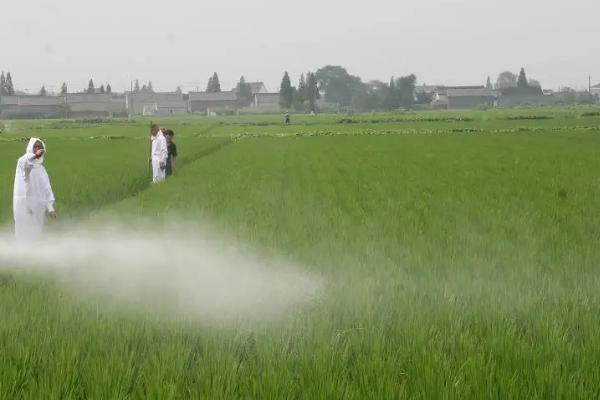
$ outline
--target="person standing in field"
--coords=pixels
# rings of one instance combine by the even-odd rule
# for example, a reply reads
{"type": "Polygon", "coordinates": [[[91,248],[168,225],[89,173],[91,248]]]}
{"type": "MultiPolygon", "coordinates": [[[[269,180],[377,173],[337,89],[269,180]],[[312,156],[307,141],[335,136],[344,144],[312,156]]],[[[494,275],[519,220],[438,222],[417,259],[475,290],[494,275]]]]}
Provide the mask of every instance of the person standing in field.
{"type": "Polygon", "coordinates": [[[288,126],[291,122],[290,118],[290,114],[287,110],[284,116],[286,126],[287,124],[288,126]]]}
{"type": "Polygon", "coordinates": [[[159,126],[154,123],[151,127],[152,142],[151,151],[151,161],[153,176],[153,183],[163,182],[165,178],[166,167],[168,155],[167,143],[163,133],[159,126]]]}
{"type": "Polygon", "coordinates": [[[167,145],[168,155],[166,167],[166,177],[173,175],[176,167],[177,149],[176,145],[173,141],[174,131],[170,129],[166,129],[165,134],[167,145]]]}
{"type": "Polygon", "coordinates": [[[28,144],[24,155],[18,159],[16,168],[13,197],[13,209],[15,225],[15,235],[18,240],[33,240],[41,238],[45,224],[46,216],[56,217],[54,206],[55,199],[47,172],[43,164],[45,151],[45,145],[43,141],[37,138],[31,138],[28,144]]]}

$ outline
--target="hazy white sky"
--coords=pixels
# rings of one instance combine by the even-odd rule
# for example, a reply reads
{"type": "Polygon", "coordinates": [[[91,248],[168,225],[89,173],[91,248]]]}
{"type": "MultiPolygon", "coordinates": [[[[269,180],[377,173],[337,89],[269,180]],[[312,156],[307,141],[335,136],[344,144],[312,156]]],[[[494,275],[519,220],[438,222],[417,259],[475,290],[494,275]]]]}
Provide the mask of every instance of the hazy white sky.
{"type": "Polygon", "coordinates": [[[600,83],[600,0],[375,0],[358,2],[346,0],[245,0],[198,1],[182,0],[22,0],[1,2],[0,70],[11,71],[17,88],[38,91],[42,84],[56,91],[65,80],[73,92],[85,88],[91,76],[97,84],[110,82],[115,90],[127,89],[132,79],[151,80],[157,90],[174,90],[178,84],[185,90],[205,87],[208,76],[217,70],[224,90],[233,87],[242,74],[248,81],[263,80],[271,91],[277,91],[284,70],[289,71],[295,83],[300,73],[328,64],[342,65],[365,81],[415,73],[420,83],[484,84],[486,77],[508,69],[517,72],[522,65],[530,77],[540,80],[544,87],[554,88],[565,85],[583,88],[590,74],[594,83],[600,83]]]}

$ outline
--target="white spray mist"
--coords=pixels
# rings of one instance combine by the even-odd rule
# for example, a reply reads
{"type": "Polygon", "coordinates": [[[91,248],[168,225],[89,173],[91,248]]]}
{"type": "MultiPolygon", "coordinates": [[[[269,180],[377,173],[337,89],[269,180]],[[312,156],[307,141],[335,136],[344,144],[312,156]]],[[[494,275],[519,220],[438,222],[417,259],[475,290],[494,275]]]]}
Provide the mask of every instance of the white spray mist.
{"type": "Polygon", "coordinates": [[[269,260],[223,239],[210,239],[211,235],[196,228],[177,226],[172,228],[137,225],[139,229],[126,228],[122,225],[106,224],[99,228],[72,227],[47,235],[44,240],[33,243],[16,243],[10,233],[0,234],[0,268],[19,268],[34,272],[43,277],[55,278],[67,285],[72,285],[84,296],[97,296],[101,299],[137,309],[154,309],[162,315],[182,315],[204,321],[224,322],[237,319],[268,320],[279,317],[295,307],[320,296],[323,286],[321,278],[296,265],[280,260],[269,260]]]}

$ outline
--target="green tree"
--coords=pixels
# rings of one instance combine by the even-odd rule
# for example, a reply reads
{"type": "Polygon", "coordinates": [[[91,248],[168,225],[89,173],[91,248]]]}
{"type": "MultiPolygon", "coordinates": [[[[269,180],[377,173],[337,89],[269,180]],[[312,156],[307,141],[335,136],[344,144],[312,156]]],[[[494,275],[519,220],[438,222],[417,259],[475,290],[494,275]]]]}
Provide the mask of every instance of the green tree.
{"type": "Polygon", "coordinates": [[[249,84],[246,83],[244,78],[242,75],[236,87],[238,102],[239,107],[244,107],[249,106],[252,102],[252,96],[253,98],[252,90],[249,84]]]}
{"type": "Polygon", "coordinates": [[[140,90],[140,85],[138,80],[136,79],[134,87],[134,93],[139,93],[141,89],[140,90]]]}
{"type": "Polygon", "coordinates": [[[6,78],[4,72],[2,72],[0,76],[0,96],[7,95],[8,95],[7,89],[6,86],[6,78]]]}
{"type": "Polygon", "coordinates": [[[345,106],[351,105],[354,89],[361,84],[360,78],[351,75],[342,67],[329,65],[319,69],[316,73],[316,78],[320,88],[324,91],[326,101],[336,103],[345,106]]]}
{"type": "Polygon", "coordinates": [[[528,81],[528,86],[531,87],[537,87],[541,88],[542,87],[540,82],[539,81],[535,79],[529,78],[528,81]]]}
{"type": "Polygon", "coordinates": [[[216,72],[213,75],[213,81],[214,91],[217,92],[221,92],[221,88],[219,78],[216,72]]]}
{"type": "Polygon", "coordinates": [[[504,71],[498,75],[496,82],[496,89],[503,89],[511,87],[517,87],[517,76],[513,73],[509,71],[504,71]]]}
{"type": "Polygon", "coordinates": [[[67,94],[68,90],[67,86],[65,82],[63,82],[61,86],[61,92],[60,92],[63,96],[67,94]]]}
{"type": "Polygon", "coordinates": [[[110,84],[107,84],[106,88],[106,92],[107,94],[111,94],[112,93],[112,89],[110,84]]]}
{"type": "Polygon", "coordinates": [[[316,101],[321,98],[318,85],[318,81],[315,73],[309,72],[306,79],[306,99],[308,106],[309,111],[313,112],[317,112],[316,101]]]}
{"type": "Polygon", "coordinates": [[[100,93],[103,94],[105,93],[105,89],[103,84],[102,84],[99,90],[100,93]]]}
{"type": "Polygon", "coordinates": [[[486,88],[492,90],[490,89],[494,89],[493,88],[491,81],[490,76],[487,77],[486,88]]]}
{"type": "Polygon", "coordinates": [[[15,91],[13,82],[12,77],[10,72],[7,72],[6,79],[5,88],[6,86],[6,91],[9,96],[13,96],[15,95],[15,91]]]}
{"type": "Polygon", "coordinates": [[[209,77],[209,79],[206,91],[212,93],[222,92],[221,91],[221,89],[219,80],[217,72],[216,71],[210,79],[209,77]]]}
{"type": "Polygon", "coordinates": [[[383,98],[382,105],[385,110],[392,110],[398,108],[398,99],[395,81],[394,77],[391,77],[389,84],[382,89],[384,93],[383,94],[383,98]]]}
{"type": "Polygon", "coordinates": [[[291,84],[290,78],[287,70],[284,74],[280,87],[280,98],[279,102],[281,107],[287,109],[291,107],[293,100],[294,90],[291,84]]]}
{"type": "Polygon", "coordinates": [[[39,92],[39,95],[42,96],[47,96],[47,92],[45,86],[42,86],[39,92]]]}
{"type": "Polygon", "coordinates": [[[582,92],[577,94],[576,96],[576,100],[577,104],[586,105],[590,105],[595,103],[595,99],[593,95],[590,93],[586,91],[587,92],[582,92]]]}
{"type": "Polygon", "coordinates": [[[399,106],[409,110],[414,104],[415,99],[416,77],[414,74],[410,74],[410,75],[399,78],[396,82],[396,91],[398,98],[398,102],[399,106]]]}
{"type": "Polygon", "coordinates": [[[389,84],[379,81],[373,81],[366,83],[362,83],[359,85],[355,85],[352,100],[352,109],[359,112],[373,111],[375,110],[384,109],[390,105],[390,86],[394,87],[393,79],[389,84]]]}
{"type": "Polygon", "coordinates": [[[524,68],[521,68],[518,78],[517,83],[517,87],[521,88],[525,88],[529,86],[528,83],[524,68]]]}
{"type": "Polygon", "coordinates": [[[95,89],[94,84],[92,79],[90,79],[88,83],[88,87],[86,92],[89,94],[93,94],[95,93],[95,89]]]}
{"type": "Polygon", "coordinates": [[[147,91],[150,93],[154,93],[153,86],[152,87],[152,83],[153,82],[149,81],[147,87],[147,91]]]}
{"type": "Polygon", "coordinates": [[[307,87],[305,78],[305,74],[301,74],[297,88],[294,92],[293,101],[294,108],[299,111],[306,111],[305,103],[307,95],[307,87]]]}

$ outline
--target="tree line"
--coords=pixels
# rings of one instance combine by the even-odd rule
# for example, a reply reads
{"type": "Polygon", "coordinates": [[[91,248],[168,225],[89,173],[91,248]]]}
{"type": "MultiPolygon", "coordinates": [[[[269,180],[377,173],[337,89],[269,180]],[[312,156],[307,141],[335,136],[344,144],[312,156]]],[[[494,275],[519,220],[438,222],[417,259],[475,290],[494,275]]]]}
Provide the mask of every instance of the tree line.
{"type": "MultiPolygon", "coordinates": [[[[388,82],[376,80],[363,82],[360,77],[352,75],[342,66],[328,65],[313,72],[309,71],[300,75],[297,85],[293,86],[289,73],[285,72],[281,82],[279,92],[280,96],[279,101],[281,108],[305,112],[317,111],[317,101],[323,97],[325,102],[344,108],[359,111],[410,109],[416,104],[430,104],[433,94],[416,90],[417,78],[414,74],[398,77],[391,77],[388,82]]],[[[524,88],[533,87],[542,89],[539,80],[527,78],[526,71],[522,67],[518,75],[508,70],[498,74],[494,85],[488,75],[485,87],[489,89],[524,88]]],[[[234,90],[236,94],[238,107],[248,107],[253,101],[252,89],[242,75],[234,90]]],[[[0,95],[15,95],[15,89],[11,72],[0,74],[0,95]]],[[[111,84],[101,85],[97,90],[92,79],[89,79],[88,87],[81,92],[90,94],[99,93],[112,93],[111,84]]],[[[222,92],[218,74],[215,72],[209,77],[206,89],[208,93],[222,92]]],[[[141,85],[138,79],[132,89],[134,93],[154,93],[152,82],[141,85]]],[[[60,95],[67,95],[67,84],[62,83],[60,95]]],[[[47,95],[47,89],[43,85],[38,94],[43,96],[47,95]]],[[[574,94],[573,102],[578,103],[583,101],[574,94]]],[[[181,87],[177,87],[176,93],[182,93],[181,87]]],[[[594,100],[585,98],[586,102],[594,100]]]]}
{"type": "Polygon", "coordinates": [[[15,91],[11,73],[9,72],[5,75],[3,71],[0,75],[0,96],[4,95],[7,96],[11,96],[15,94],[15,91]]]}
{"type": "Polygon", "coordinates": [[[326,102],[336,104],[343,108],[352,109],[358,111],[383,110],[391,110],[401,108],[411,108],[418,99],[415,99],[415,92],[417,77],[413,74],[396,78],[392,77],[389,82],[375,81],[363,82],[360,77],[349,74],[346,69],[340,66],[327,65],[314,72],[308,72],[301,75],[297,86],[292,86],[289,75],[285,71],[280,87],[280,106],[287,109],[293,108],[298,111],[316,111],[316,104],[322,93],[326,102]]]}
{"type": "MultiPolygon", "coordinates": [[[[0,96],[14,96],[16,93],[15,88],[12,77],[10,71],[5,75],[3,71],[0,75],[0,96]]],[[[87,89],[83,90],[82,93],[95,94],[95,93],[110,94],[112,93],[112,88],[110,84],[105,85],[103,83],[97,91],[92,79],[90,79],[88,83],[87,89]]],[[[68,87],[64,81],[61,86],[60,95],[66,95],[68,92],[68,87]]],[[[44,84],[40,89],[37,94],[41,96],[47,96],[48,92],[44,84]]]]}
{"type": "MultiPolygon", "coordinates": [[[[496,80],[494,88],[498,90],[504,89],[512,87],[524,88],[531,87],[541,88],[541,85],[539,81],[534,79],[528,79],[524,69],[522,67],[518,75],[510,71],[505,71],[499,74],[496,80]]],[[[488,77],[486,88],[492,89],[490,78],[488,77]]]]}

